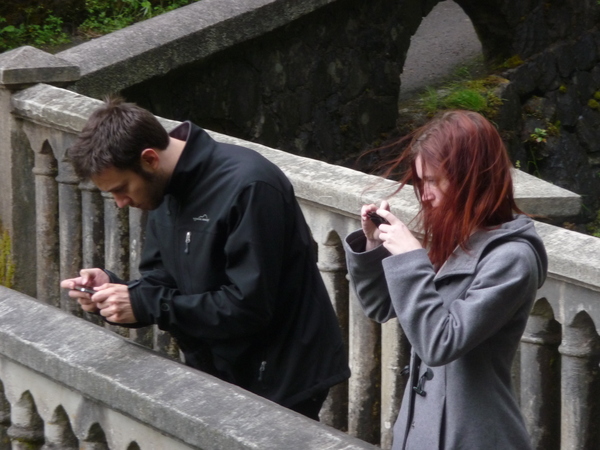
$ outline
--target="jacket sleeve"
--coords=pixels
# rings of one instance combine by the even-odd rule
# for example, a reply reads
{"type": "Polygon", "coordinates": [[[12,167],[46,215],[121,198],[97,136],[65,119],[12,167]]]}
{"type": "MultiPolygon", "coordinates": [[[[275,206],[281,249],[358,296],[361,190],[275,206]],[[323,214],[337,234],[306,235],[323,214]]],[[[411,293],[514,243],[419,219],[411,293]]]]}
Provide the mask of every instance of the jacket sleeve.
{"type": "Polygon", "coordinates": [[[387,258],[383,263],[393,304],[402,327],[415,351],[428,366],[438,366],[446,364],[462,356],[495,334],[517,316],[526,318],[537,291],[538,277],[537,259],[532,249],[525,243],[514,241],[505,241],[485,254],[478,263],[474,277],[461,298],[444,299],[437,291],[434,281],[435,272],[425,250],[421,249],[387,258]]]}
{"type": "Polygon", "coordinates": [[[161,329],[193,338],[220,339],[248,336],[263,330],[270,321],[278,290],[284,255],[286,223],[295,220],[289,216],[294,212],[277,189],[265,183],[257,182],[245,188],[231,206],[229,214],[228,235],[224,250],[226,262],[226,277],[228,281],[213,291],[184,295],[178,290],[174,280],[161,265],[160,255],[152,249],[157,248],[153,243],[158,238],[150,228],[147,236],[149,248],[142,266],[146,271],[138,284],[130,287],[130,295],[135,317],[145,323],[156,323],[161,329]]]}
{"type": "Polygon", "coordinates": [[[358,230],[347,236],[343,243],[346,255],[347,266],[351,283],[356,293],[359,302],[365,314],[373,320],[382,323],[396,316],[389,294],[382,265],[382,260],[391,255],[382,245],[366,253],[366,238],[362,230],[358,230]]]}

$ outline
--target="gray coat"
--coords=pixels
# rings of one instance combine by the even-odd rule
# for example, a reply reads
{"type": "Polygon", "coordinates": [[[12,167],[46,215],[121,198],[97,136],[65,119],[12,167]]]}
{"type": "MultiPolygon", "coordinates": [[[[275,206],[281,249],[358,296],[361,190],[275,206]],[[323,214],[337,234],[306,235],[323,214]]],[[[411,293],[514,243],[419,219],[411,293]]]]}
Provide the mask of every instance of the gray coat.
{"type": "Polygon", "coordinates": [[[525,450],[532,447],[511,386],[511,366],[538,288],[543,284],[547,271],[547,258],[543,243],[535,231],[533,222],[525,216],[516,216],[514,220],[490,231],[478,231],[469,238],[467,253],[459,247],[436,274],[424,249],[393,256],[382,246],[365,253],[365,235],[360,231],[349,234],[344,243],[351,280],[367,316],[381,323],[396,316],[412,347],[409,382],[394,429],[394,449],[467,449],[525,450]],[[421,387],[421,396],[412,387],[421,387]]]}

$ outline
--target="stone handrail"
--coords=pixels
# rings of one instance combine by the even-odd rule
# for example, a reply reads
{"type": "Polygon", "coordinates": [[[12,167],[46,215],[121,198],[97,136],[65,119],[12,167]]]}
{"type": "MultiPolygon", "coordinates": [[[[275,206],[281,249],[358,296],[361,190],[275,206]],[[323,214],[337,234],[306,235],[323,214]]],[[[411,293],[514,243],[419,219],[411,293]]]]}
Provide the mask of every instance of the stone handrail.
{"type": "Polygon", "coordinates": [[[228,47],[261,35],[335,1],[329,0],[246,0],[242,2],[235,0],[202,0],[179,9],[136,24],[61,52],[56,56],[81,68],[82,79],[74,85],[74,89],[92,96],[98,96],[110,92],[115,92],[155,76],[164,74],[175,68],[207,57],[228,47]],[[169,63],[157,63],[165,54],[169,55],[169,63]],[[176,27],[171,18],[177,14],[176,27]]]}
{"type": "MultiPolygon", "coordinates": [[[[347,281],[341,238],[359,226],[357,214],[362,203],[380,200],[394,189],[394,183],[348,169],[293,155],[256,144],[213,133],[217,140],[242,144],[261,153],[281,167],[293,183],[318,248],[320,269],[348,340],[352,376],[348,383],[334,389],[320,416],[324,422],[360,438],[390,448],[391,430],[403,386],[399,371],[406,361],[408,346],[396,321],[381,325],[368,321],[358,308],[347,281]]],[[[568,449],[584,447],[598,438],[593,415],[599,406],[595,389],[600,358],[600,239],[538,222],[536,226],[546,245],[550,261],[548,281],[540,291],[524,336],[514,372],[515,384],[535,447],[568,449]]],[[[77,309],[56,288],[61,275],[72,275],[94,251],[94,233],[100,228],[106,229],[105,251],[100,251],[100,260],[108,268],[134,275],[137,255],[142,237],[140,216],[131,211],[115,211],[113,199],[103,198],[88,184],[80,184],[65,157],[65,151],[99,102],[63,89],[40,84],[13,94],[10,101],[17,126],[35,156],[37,235],[37,298],[77,314],[77,309]],[[59,242],[60,254],[51,252],[59,242]],[[54,220],[52,227],[47,225],[46,220],[54,220]]],[[[393,212],[408,223],[416,215],[418,205],[411,190],[407,188],[391,200],[393,212]]],[[[177,122],[160,119],[168,130],[177,122]]],[[[145,343],[149,339],[135,335],[133,339],[145,343]]]]}
{"type": "Polygon", "coordinates": [[[159,355],[92,324],[12,290],[0,286],[0,416],[4,419],[0,424],[0,443],[6,436],[21,448],[37,448],[45,441],[45,448],[76,449],[131,449],[135,448],[186,449],[315,449],[375,449],[371,445],[299,415],[248,392],[159,355]]]}

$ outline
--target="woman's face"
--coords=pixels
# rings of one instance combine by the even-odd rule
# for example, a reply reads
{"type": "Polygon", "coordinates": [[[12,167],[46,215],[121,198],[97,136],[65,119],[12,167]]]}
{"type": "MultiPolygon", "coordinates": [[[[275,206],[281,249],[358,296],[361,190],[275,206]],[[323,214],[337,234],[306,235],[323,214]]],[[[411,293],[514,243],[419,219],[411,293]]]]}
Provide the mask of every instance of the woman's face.
{"type": "Polygon", "coordinates": [[[417,174],[422,183],[421,201],[424,203],[429,202],[433,208],[439,207],[442,203],[449,184],[449,180],[438,171],[428,166],[424,166],[421,156],[420,155],[416,158],[415,162],[417,174]]]}

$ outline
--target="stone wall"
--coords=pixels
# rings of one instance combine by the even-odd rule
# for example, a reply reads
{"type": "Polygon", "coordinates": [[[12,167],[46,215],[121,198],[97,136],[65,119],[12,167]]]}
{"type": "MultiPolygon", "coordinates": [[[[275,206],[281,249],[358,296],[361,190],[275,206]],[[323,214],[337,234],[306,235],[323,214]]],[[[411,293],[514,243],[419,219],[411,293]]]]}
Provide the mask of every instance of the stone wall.
{"type": "Polygon", "coordinates": [[[410,41],[420,22],[437,1],[408,1],[386,0],[375,2],[355,0],[339,0],[316,10],[288,24],[205,59],[122,90],[123,95],[159,115],[177,120],[189,119],[207,128],[297,154],[335,163],[361,151],[395,127],[401,72],[410,41]]]}
{"type": "Polygon", "coordinates": [[[503,93],[504,102],[498,122],[503,131],[514,161],[520,161],[523,169],[555,184],[581,194],[584,207],[582,211],[584,218],[591,218],[594,211],[600,208],[600,33],[596,28],[583,33],[576,39],[559,43],[529,58],[520,66],[505,72],[504,76],[510,80],[503,93]],[[535,136],[543,138],[542,142],[536,142],[535,136]]]}
{"type": "MultiPolygon", "coordinates": [[[[354,0],[341,0],[329,4],[278,28],[196,62],[134,85],[120,91],[128,98],[163,116],[179,120],[189,119],[205,127],[301,155],[350,166],[359,154],[367,148],[380,145],[395,130],[398,113],[399,78],[411,38],[422,20],[437,2],[387,1],[368,4],[354,0]]],[[[471,19],[481,41],[488,66],[510,82],[502,86],[503,105],[494,119],[506,140],[514,163],[526,171],[582,195],[585,208],[577,220],[589,220],[600,206],[600,146],[599,141],[600,63],[596,22],[600,8],[593,0],[547,1],[496,0],[488,2],[457,0],[471,19]],[[498,63],[510,58],[526,62],[512,70],[498,69],[498,63]],[[545,142],[535,142],[536,128],[545,142]]]]}

